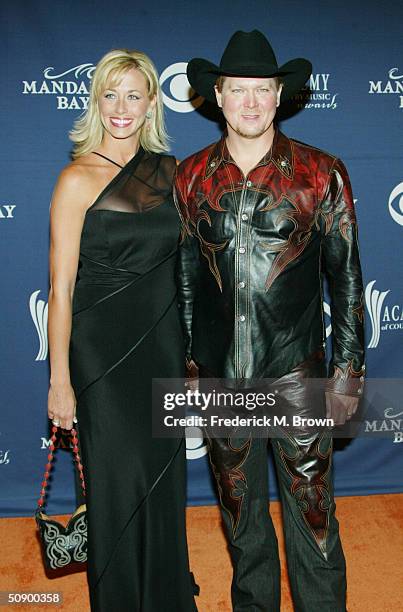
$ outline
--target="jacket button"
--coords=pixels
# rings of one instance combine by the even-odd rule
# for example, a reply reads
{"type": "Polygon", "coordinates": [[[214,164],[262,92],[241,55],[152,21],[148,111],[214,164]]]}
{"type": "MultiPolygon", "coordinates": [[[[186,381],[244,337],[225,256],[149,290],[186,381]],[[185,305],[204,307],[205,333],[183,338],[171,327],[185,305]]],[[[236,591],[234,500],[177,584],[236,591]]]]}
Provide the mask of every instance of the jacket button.
{"type": "Polygon", "coordinates": [[[241,315],[238,317],[240,322],[244,322],[246,319],[245,315],[241,315]]]}
{"type": "Polygon", "coordinates": [[[240,281],[238,284],[238,288],[242,289],[245,288],[246,284],[245,281],[240,281]]]}
{"type": "Polygon", "coordinates": [[[247,221],[248,219],[248,215],[245,213],[244,212],[241,216],[241,218],[243,221],[247,221]]]}
{"type": "Polygon", "coordinates": [[[247,188],[248,187],[251,187],[253,184],[249,179],[246,183],[247,188]]]}
{"type": "Polygon", "coordinates": [[[244,254],[246,252],[246,248],[244,247],[239,247],[239,253],[244,254]]]}

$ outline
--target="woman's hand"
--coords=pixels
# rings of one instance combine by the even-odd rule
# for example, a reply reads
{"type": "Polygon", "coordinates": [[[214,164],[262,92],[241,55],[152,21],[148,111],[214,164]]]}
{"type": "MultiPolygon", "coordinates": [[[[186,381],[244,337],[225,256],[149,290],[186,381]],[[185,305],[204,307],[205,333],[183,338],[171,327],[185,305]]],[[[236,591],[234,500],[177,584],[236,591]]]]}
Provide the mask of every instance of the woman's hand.
{"type": "Polygon", "coordinates": [[[50,385],[48,396],[48,415],[54,425],[59,426],[66,430],[71,430],[73,426],[73,420],[75,419],[76,403],[75,395],[71,384],[67,383],[66,384],[54,385],[50,385]]]}

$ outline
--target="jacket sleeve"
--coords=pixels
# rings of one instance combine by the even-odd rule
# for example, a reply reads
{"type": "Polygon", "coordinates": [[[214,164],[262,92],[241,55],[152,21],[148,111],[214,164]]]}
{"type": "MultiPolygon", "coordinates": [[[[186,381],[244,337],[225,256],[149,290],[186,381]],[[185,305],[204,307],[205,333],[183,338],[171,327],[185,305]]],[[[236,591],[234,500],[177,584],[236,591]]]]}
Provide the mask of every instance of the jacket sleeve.
{"type": "Polygon", "coordinates": [[[350,182],[347,172],[342,162],[336,159],[331,167],[329,179],[322,200],[319,204],[319,224],[321,233],[322,261],[330,292],[333,348],[328,382],[326,386],[327,390],[348,395],[360,396],[363,387],[365,366],[364,361],[364,326],[363,287],[357,236],[357,226],[350,182]]]}
{"type": "Polygon", "coordinates": [[[199,248],[197,239],[194,235],[191,222],[187,200],[187,195],[186,178],[181,174],[180,167],[176,173],[174,180],[174,186],[173,191],[175,204],[177,208],[181,221],[181,236],[178,254],[176,274],[178,290],[178,303],[181,323],[185,341],[186,361],[189,370],[191,366],[192,354],[192,328],[193,308],[198,286],[199,270],[199,248]]]}

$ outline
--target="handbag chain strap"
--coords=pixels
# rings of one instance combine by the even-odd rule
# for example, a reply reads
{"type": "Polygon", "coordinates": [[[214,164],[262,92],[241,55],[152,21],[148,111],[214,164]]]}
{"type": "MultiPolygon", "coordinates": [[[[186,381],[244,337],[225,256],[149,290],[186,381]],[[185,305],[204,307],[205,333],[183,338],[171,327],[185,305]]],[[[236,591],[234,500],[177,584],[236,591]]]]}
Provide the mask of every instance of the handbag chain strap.
{"type": "MultiPolygon", "coordinates": [[[[57,447],[56,444],[58,427],[52,425],[52,434],[49,448],[48,461],[46,465],[41,491],[40,497],[38,501],[38,509],[43,508],[45,501],[46,489],[48,485],[48,481],[53,464],[54,454],[57,447]]],[[[85,497],[85,484],[83,470],[83,466],[81,462],[81,458],[79,453],[78,440],[78,434],[76,429],[72,428],[70,432],[73,445],[73,460],[78,470],[83,494],[85,497]]]]}

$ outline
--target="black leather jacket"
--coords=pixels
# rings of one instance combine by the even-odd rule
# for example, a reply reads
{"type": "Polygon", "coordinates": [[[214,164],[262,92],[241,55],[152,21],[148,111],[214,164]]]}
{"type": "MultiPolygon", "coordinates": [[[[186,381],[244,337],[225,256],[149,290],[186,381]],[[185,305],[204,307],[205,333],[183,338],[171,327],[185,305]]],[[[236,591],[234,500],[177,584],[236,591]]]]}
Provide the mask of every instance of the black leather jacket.
{"type": "Polygon", "coordinates": [[[178,167],[175,182],[175,196],[183,227],[178,269],[179,301],[186,340],[188,360],[193,359],[219,377],[243,379],[252,378],[277,378],[289,372],[325,346],[322,285],[322,274],[326,274],[329,283],[333,336],[333,350],[329,386],[333,391],[355,395],[361,392],[364,367],[363,309],[362,281],[357,241],[357,229],[350,184],[346,169],[340,160],[324,152],[288,138],[277,130],[272,148],[246,178],[231,157],[223,139],[186,159],[178,167]]]}

